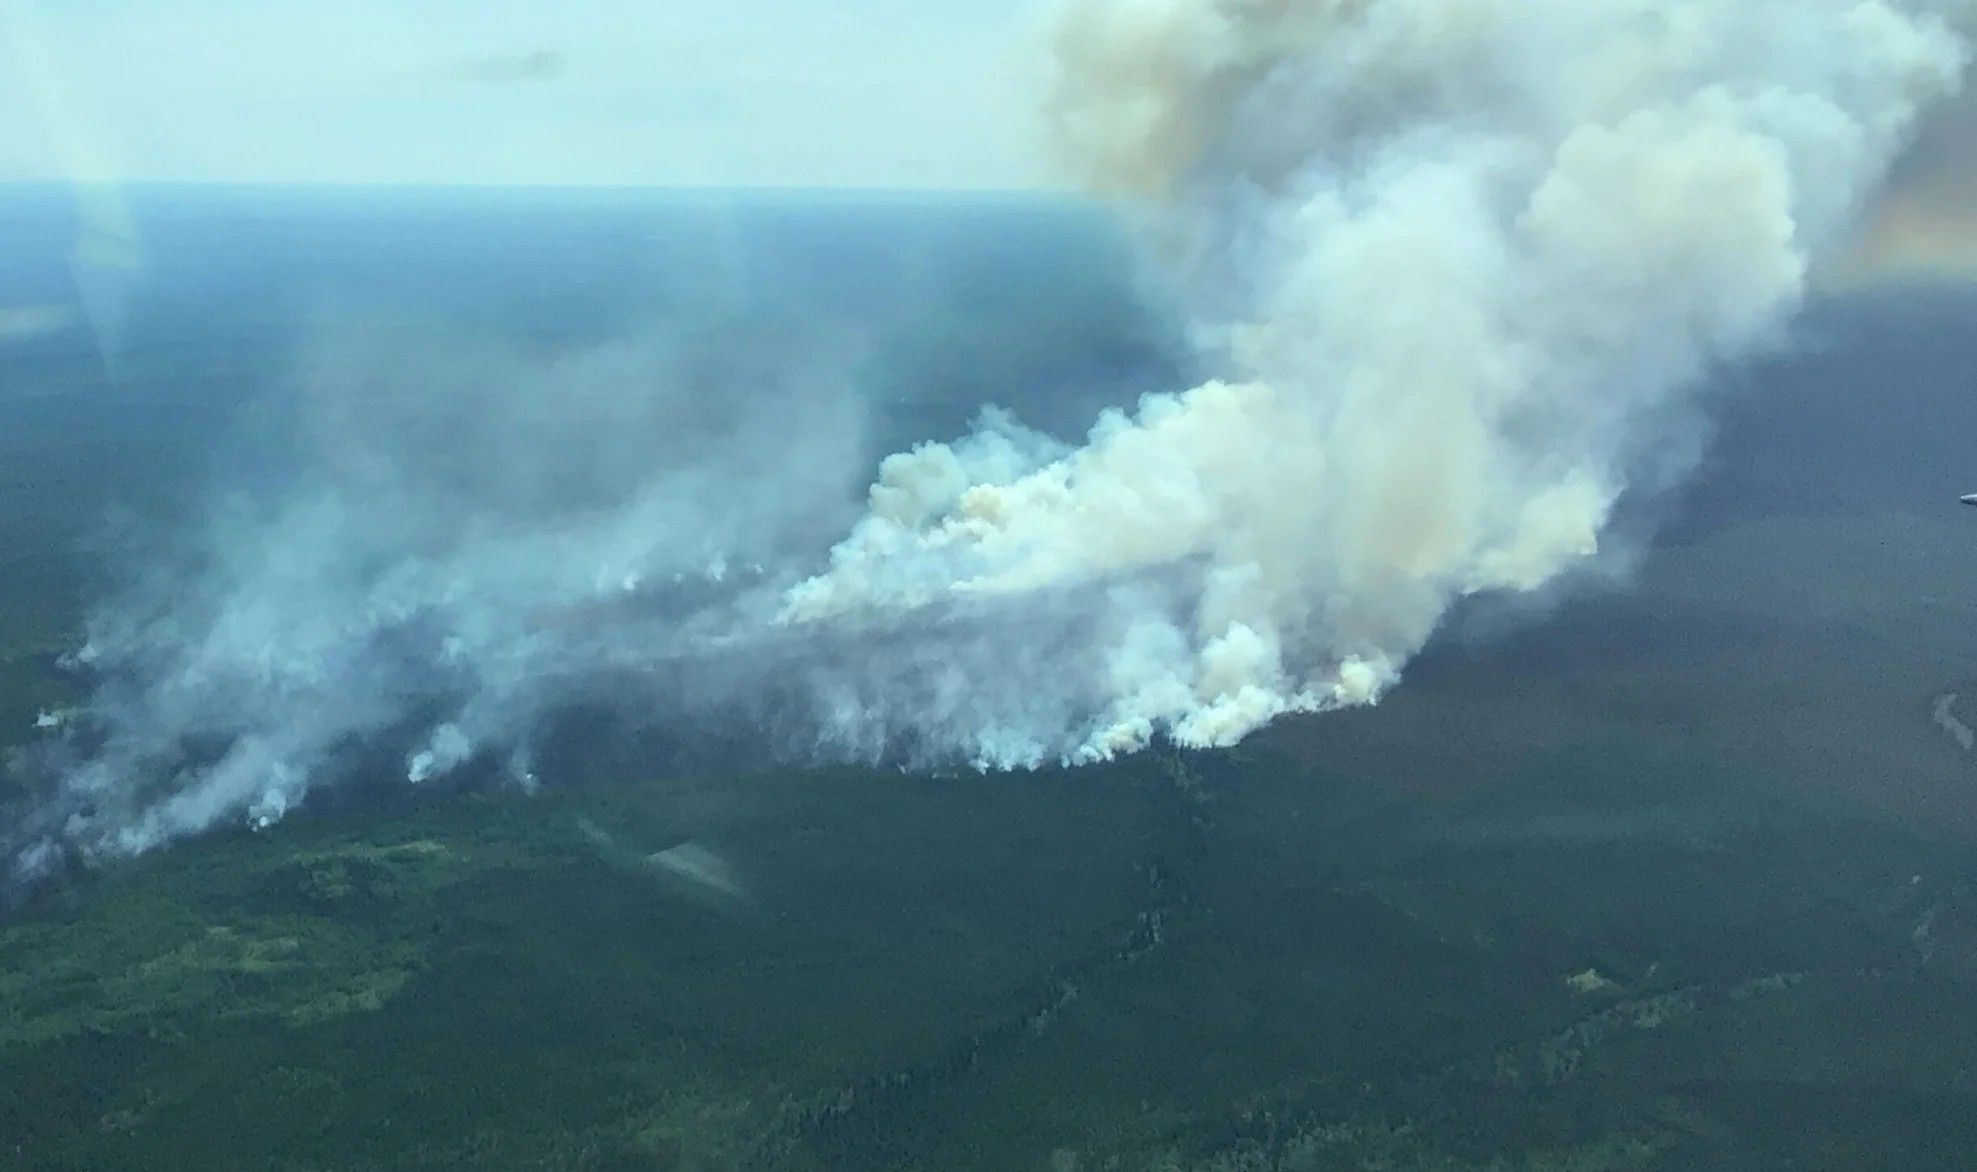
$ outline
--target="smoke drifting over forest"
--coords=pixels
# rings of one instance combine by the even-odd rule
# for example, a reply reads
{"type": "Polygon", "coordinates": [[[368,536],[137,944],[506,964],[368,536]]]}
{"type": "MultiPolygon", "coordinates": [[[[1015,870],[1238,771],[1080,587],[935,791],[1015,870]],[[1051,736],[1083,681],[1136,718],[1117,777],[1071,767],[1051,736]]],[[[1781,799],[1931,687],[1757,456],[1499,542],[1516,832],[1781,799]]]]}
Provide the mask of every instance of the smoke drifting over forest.
{"type": "Polygon", "coordinates": [[[1021,766],[1106,759],[1156,742],[1226,746],[1279,715],[1374,702],[1465,595],[1537,592],[1595,558],[1616,500],[1663,486],[1699,445],[1698,398],[1712,365],[1778,344],[1817,264],[1844,251],[1923,110],[1956,90],[1965,61],[1956,5],[1915,0],[1092,0],[1071,5],[1056,28],[1057,85],[1043,103],[1067,158],[1094,191],[1123,200],[1193,315],[1192,339],[1216,379],[1101,415],[1081,442],[1065,442],[990,408],[970,435],[888,456],[867,493],[862,410],[825,355],[786,355],[740,393],[715,395],[676,346],[632,344],[522,373],[502,352],[424,381],[411,399],[365,394],[366,355],[328,351],[304,365],[313,460],[256,506],[216,508],[187,570],[158,570],[98,614],[82,656],[102,683],[70,742],[50,750],[63,793],[24,834],[19,866],[33,869],[65,842],[91,854],[137,852],[227,819],[272,820],[348,770],[359,746],[403,742],[402,771],[415,783],[480,760],[532,781],[534,737],[559,709],[600,694],[688,726],[754,721],[780,756],[1021,766]],[[678,439],[662,451],[621,440],[657,429],[678,439]]]}

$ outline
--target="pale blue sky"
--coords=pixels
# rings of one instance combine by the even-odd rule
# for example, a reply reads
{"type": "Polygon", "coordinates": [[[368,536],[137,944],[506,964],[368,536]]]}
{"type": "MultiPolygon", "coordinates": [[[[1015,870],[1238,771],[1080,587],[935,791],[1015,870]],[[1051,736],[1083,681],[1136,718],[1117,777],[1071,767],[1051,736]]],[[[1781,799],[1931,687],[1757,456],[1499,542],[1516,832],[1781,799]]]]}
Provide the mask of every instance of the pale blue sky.
{"type": "Polygon", "coordinates": [[[1021,0],[416,0],[0,0],[0,178],[65,177],[98,170],[122,179],[1012,189],[1049,184],[1035,112],[1041,68],[1036,6],[1021,0]]]}

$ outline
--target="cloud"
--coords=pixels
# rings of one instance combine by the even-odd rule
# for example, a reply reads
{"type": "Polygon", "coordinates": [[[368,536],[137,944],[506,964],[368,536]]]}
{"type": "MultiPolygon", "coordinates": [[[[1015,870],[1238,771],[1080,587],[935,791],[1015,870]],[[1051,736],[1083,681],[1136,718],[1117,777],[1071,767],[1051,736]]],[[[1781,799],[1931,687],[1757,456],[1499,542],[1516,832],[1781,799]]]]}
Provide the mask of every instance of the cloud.
{"type": "Polygon", "coordinates": [[[546,82],[562,77],[568,70],[569,62],[562,52],[548,48],[526,50],[477,56],[457,62],[445,71],[446,76],[456,80],[493,85],[507,85],[546,82]]]}

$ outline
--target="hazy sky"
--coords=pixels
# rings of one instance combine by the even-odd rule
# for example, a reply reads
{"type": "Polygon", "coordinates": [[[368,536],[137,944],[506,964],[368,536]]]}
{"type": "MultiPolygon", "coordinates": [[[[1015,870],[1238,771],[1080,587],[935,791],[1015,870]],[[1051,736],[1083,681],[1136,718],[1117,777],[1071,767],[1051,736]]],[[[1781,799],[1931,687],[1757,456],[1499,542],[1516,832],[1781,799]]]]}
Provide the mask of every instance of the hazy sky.
{"type": "Polygon", "coordinates": [[[1018,0],[348,0],[0,0],[0,178],[55,177],[100,167],[126,179],[1009,188],[1048,182],[1034,113],[1040,72],[1035,7],[1018,0]]]}
{"type": "MultiPolygon", "coordinates": [[[[1042,23],[1051,0],[444,0],[0,0],[0,177],[433,183],[998,189],[1056,186],[1037,113],[1044,76],[1042,23]]],[[[1869,226],[1863,248],[1871,267],[1976,268],[1977,102],[1967,97],[1937,118],[1869,226]]]]}

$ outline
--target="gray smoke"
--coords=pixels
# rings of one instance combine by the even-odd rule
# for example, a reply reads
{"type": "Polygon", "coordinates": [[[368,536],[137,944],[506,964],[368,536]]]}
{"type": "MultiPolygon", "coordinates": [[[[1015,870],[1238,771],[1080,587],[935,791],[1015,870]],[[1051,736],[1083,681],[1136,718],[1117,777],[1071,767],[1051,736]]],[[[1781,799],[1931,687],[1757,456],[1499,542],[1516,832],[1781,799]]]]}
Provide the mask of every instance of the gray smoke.
{"type": "Polygon", "coordinates": [[[1199,347],[1221,378],[1101,416],[1082,445],[1064,445],[992,410],[968,437],[890,456],[855,518],[838,509],[859,466],[856,413],[809,392],[709,421],[693,395],[625,394],[666,384],[609,356],[499,397],[533,413],[490,420],[470,394],[456,412],[346,419],[324,431],[333,458],[271,511],[225,519],[212,562],[147,612],[124,604],[97,623],[88,652],[110,681],[92,709],[103,743],[68,770],[59,836],[95,851],[136,851],[227,818],[275,819],[340,767],[353,745],[402,734],[410,781],[490,758],[529,779],[531,738],[555,706],[608,690],[672,721],[753,720],[796,755],[963,761],[994,768],[1110,758],[1164,738],[1186,746],[1228,745],[1278,715],[1374,702],[1463,596],[1538,591],[1595,557],[1611,510],[1642,468],[1660,468],[1711,364],[1775,343],[1819,262],[1841,250],[1924,107],[1955,90],[1965,59],[1949,2],[1891,0],[1088,0],[1065,13],[1049,111],[1069,155],[1094,188],[1128,198],[1194,306],[1199,347]],[[648,469],[637,492],[517,527],[486,496],[433,496],[419,460],[483,459],[527,469],[625,404],[682,414],[676,450],[616,454],[648,469]]]}
{"type": "MultiPolygon", "coordinates": [[[[714,649],[773,605],[774,588],[844,525],[863,468],[865,405],[835,374],[849,367],[836,346],[778,340],[773,362],[705,369],[706,339],[680,335],[553,356],[488,341],[414,337],[381,322],[340,320],[322,324],[290,391],[297,465],[245,476],[249,488],[215,506],[183,559],[156,553],[142,578],[95,614],[74,665],[102,680],[95,697],[50,752],[63,770],[62,794],[37,827],[95,852],[134,853],[234,817],[262,826],[289,811],[316,785],[362,767],[392,769],[417,784],[489,755],[520,783],[533,784],[530,740],[557,707],[590,700],[601,689],[652,688],[651,705],[716,708],[765,662],[729,665],[714,649]],[[659,677],[668,662],[693,669],[690,697],[659,677]]],[[[711,346],[745,349],[753,336],[711,346]]]]}

